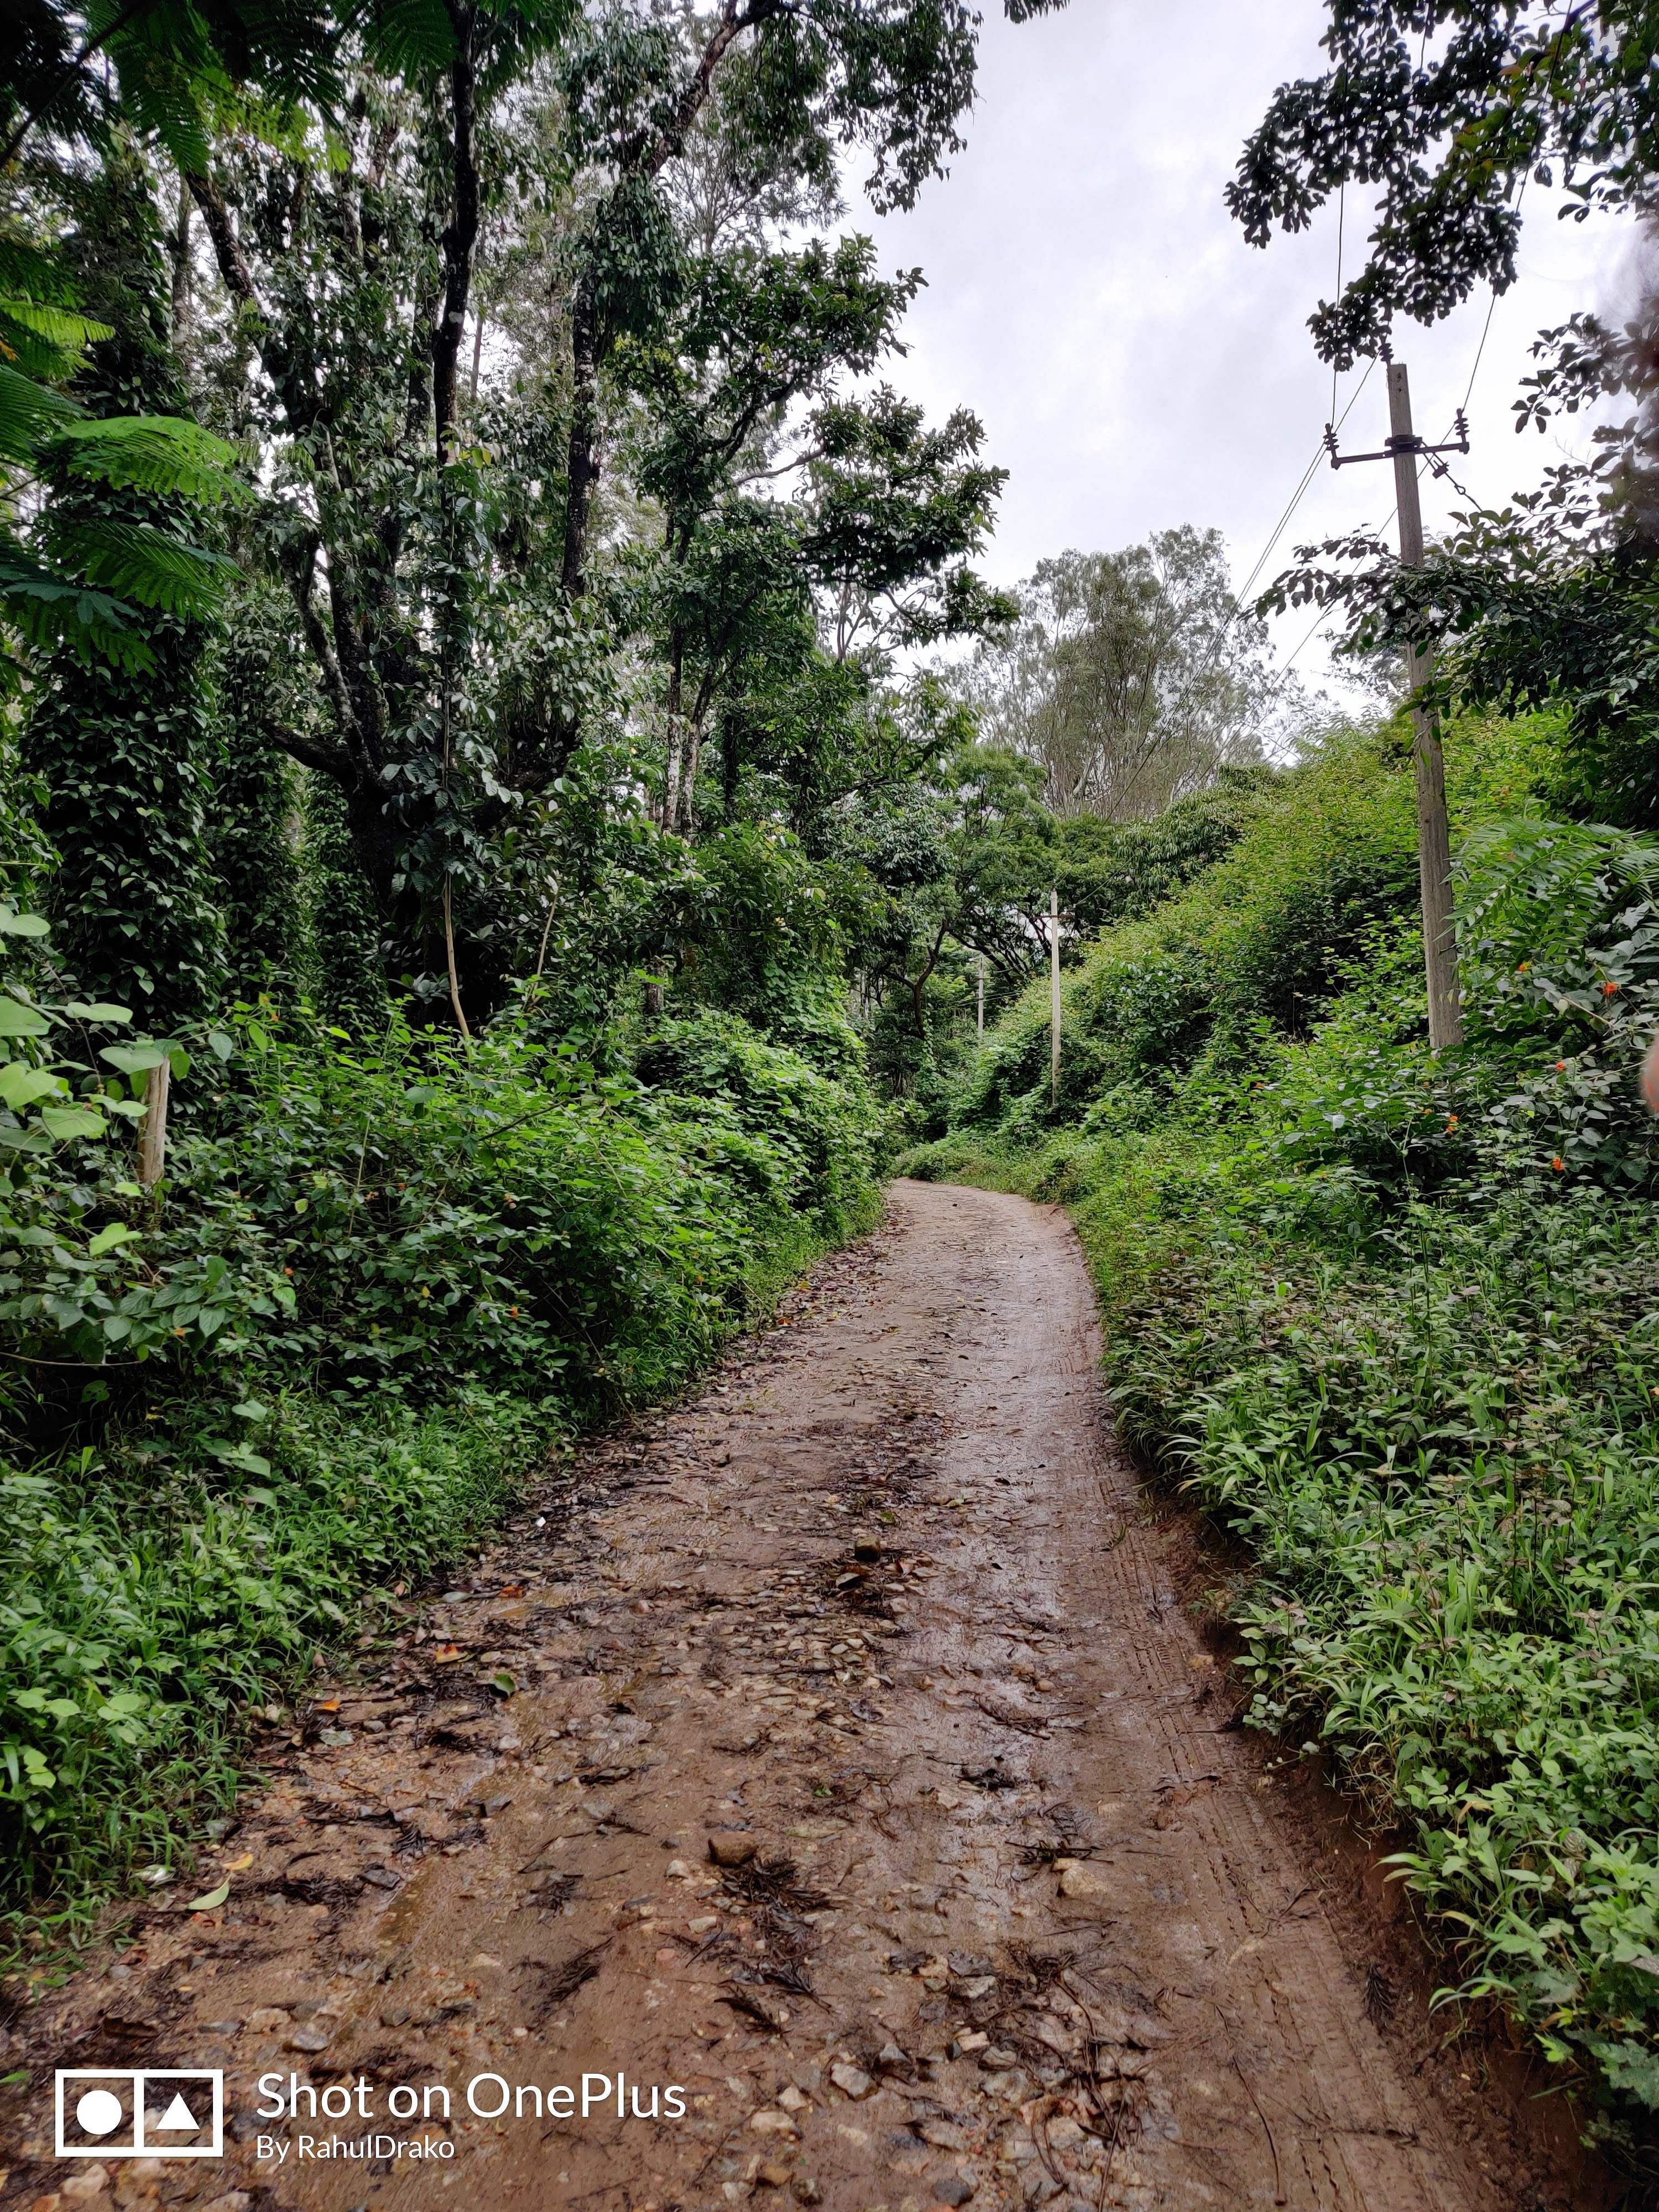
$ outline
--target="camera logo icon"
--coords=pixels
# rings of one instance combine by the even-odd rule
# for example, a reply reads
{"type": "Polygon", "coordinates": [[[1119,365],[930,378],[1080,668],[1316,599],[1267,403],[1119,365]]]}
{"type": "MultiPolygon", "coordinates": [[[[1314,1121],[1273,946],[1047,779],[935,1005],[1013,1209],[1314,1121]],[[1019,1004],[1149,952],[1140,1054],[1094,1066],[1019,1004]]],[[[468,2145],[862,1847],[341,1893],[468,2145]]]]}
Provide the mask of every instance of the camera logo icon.
{"type": "Polygon", "coordinates": [[[55,2075],[56,2156],[106,2159],[143,2156],[158,2159],[222,2158],[223,2072],[217,2069],[59,2069],[55,2075]]]}

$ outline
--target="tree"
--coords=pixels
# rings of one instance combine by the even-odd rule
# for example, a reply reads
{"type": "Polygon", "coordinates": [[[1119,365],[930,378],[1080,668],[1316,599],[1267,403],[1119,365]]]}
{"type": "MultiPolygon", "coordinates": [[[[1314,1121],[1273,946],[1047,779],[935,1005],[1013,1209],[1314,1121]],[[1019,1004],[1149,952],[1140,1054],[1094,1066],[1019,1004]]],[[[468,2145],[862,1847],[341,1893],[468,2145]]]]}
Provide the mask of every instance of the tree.
{"type": "MultiPolygon", "coordinates": [[[[18,651],[67,645],[82,662],[98,657],[135,674],[155,668],[141,609],[186,619],[216,612],[224,565],[197,541],[176,504],[170,527],[94,495],[39,506],[39,489],[50,477],[80,486],[214,504],[235,494],[232,450],[185,418],[121,410],[89,415],[66,387],[84,368],[88,347],[114,337],[112,326],[89,315],[60,247],[26,235],[14,213],[0,228],[0,626],[7,634],[0,679],[14,689],[20,678],[18,651]]],[[[258,0],[140,0],[89,19],[58,0],[21,0],[0,32],[0,167],[16,167],[26,208],[90,187],[78,157],[94,148],[147,199],[135,155],[138,141],[157,137],[180,162],[204,159],[210,123],[252,90],[279,104],[331,88],[325,20],[302,4],[272,9],[258,0]]]]}
{"type": "MultiPolygon", "coordinates": [[[[149,1021],[163,1028],[207,1012],[222,981],[222,931],[204,816],[219,748],[204,660],[210,641],[198,594],[187,582],[149,611],[124,608],[109,651],[94,652],[73,631],[36,665],[22,759],[46,785],[41,824],[58,860],[47,896],[58,950],[90,998],[137,998],[149,1021]]],[[[100,331],[76,377],[76,419],[108,427],[137,423],[142,450],[184,404],[167,339],[159,222],[139,164],[114,148],[100,168],[64,179],[60,264],[101,311],[100,331]]],[[[129,545],[135,567],[165,571],[173,548],[187,572],[202,561],[228,566],[193,545],[194,502],[163,489],[148,464],[112,477],[101,463],[84,471],[73,452],[55,451],[34,534],[67,564],[74,547],[83,562],[100,568],[129,545]]]]}
{"type": "Polygon", "coordinates": [[[1320,356],[1341,368],[1387,349],[1396,316],[1437,321],[1485,283],[1501,294],[1513,283],[1521,222],[1520,184],[1529,174],[1567,194],[1580,220],[1592,211],[1645,210],[1650,204],[1659,94],[1649,0],[1592,0],[1559,9],[1546,0],[1332,0],[1323,45],[1333,65],[1325,75],[1280,87],[1242,155],[1226,198],[1250,242],[1265,246],[1273,229],[1305,230],[1315,211],[1351,181],[1376,189],[1379,199],[1367,253],[1337,300],[1321,302],[1310,321],[1320,356]]]}
{"type": "Polygon", "coordinates": [[[1219,766],[1260,758],[1261,726],[1276,696],[1261,622],[1235,606],[1218,532],[1182,526],[1112,555],[1065,554],[1042,563],[1021,592],[1021,620],[1006,645],[981,652],[966,680],[988,738],[1039,763],[1048,805],[1063,819],[1090,813],[1121,821],[1153,814],[1212,780],[1219,766]]]}
{"type": "MultiPolygon", "coordinates": [[[[920,8],[895,0],[725,0],[718,16],[673,28],[644,7],[611,10],[592,25],[574,55],[564,92],[573,151],[599,184],[575,258],[569,321],[572,404],[568,453],[562,582],[573,598],[586,589],[588,528],[600,438],[599,371],[621,337],[648,331],[678,289],[680,254],[667,203],[670,167],[681,162],[724,72],[741,80],[726,112],[739,173],[745,158],[757,181],[776,178],[776,149],[786,147],[797,173],[823,179],[834,174],[834,147],[859,143],[872,157],[867,190],[878,208],[905,207],[962,143],[956,125],[973,95],[976,15],[960,0],[933,0],[920,8]]],[[[1005,0],[1005,14],[1017,22],[1048,11],[1064,0],[1005,0]]]]}

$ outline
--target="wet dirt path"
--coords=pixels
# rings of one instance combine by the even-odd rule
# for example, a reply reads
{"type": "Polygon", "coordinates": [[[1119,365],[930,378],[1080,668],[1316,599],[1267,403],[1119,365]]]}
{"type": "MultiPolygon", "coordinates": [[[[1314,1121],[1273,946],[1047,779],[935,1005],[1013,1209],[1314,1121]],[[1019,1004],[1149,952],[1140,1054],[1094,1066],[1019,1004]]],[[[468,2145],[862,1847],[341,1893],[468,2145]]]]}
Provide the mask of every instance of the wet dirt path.
{"type": "Polygon", "coordinates": [[[465,2204],[688,2212],[750,2201],[869,2212],[931,2208],[1287,2207],[1324,2212],[1488,2212],[1519,2203],[1503,2142],[1383,2011],[1256,1745],[1230,1725],[1233,1695],[1177,1598],[1172,1548],[1115,1446],[1096,1385],[1097,1322],[1079,1249],[1060,1212],[975,1191],[898,1184],[884,1231],[836,1261],[689,1406],[591,1447],[456,1589],[411,1613],[408,1634],[266,1758],[271,1784],[190,1886],[232,1885],[222,1910],[190,1915],[164,1900],[125,1959],[14,2021],[10,2048],[35,2066],[3,2197],[50,2211],[156,2202],[328,2212],[465,2204]],[[53,2161],[37,2121],[43,2066],[223,2066],[228,2069],[225,2162],[53,2161]],[[255,2081],[365,2083],[349,2118],[259,2118],[255,2081]],[[386,2117],[392,2087],[451,2094],[449,2127],[386,2117]],[[300,2136],[347,2148],[300,2162],[300,2136]],[[407,2146],[443,2138],[454,2153],[417,2160],[407,2146]],[[562,2115],[587,2075],[592,2111],[562,2115]]]}

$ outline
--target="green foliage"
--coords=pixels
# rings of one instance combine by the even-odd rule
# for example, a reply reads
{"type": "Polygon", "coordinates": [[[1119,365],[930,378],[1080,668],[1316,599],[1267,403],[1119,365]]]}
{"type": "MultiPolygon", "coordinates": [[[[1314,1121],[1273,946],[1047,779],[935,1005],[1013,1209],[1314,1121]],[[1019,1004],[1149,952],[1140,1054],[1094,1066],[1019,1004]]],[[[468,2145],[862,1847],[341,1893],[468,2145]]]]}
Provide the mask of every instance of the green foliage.
{"type": "Polygon", "coordinates": [[[200,675],[204,641],[199,632],[164,617],[149,625],[149,667],[134,672],[105,660],[83,665],[68,647],[60,651],[27,733],[23,759],[46,787],[40,822],[58,861],[46,893],[60,956],[87,996],[139,1002],[147,1024],[168,1029],[204,1014],[216,996],[222,964],[222,928],[207,838],[206,817],[216,750],[211,715],[200,675]]]}
{"type": "Polygon", "coordinates": [[[1607,0],[1561,15],[1544,0],[1462,0],[1427,11],[1410,0],[1332,0],[1324,45],[1328,74],[1282,84],[1241,156],[1227,203],[1253,244],[1266,246],[1275,227],[1296,234],[1349,181],[1382,187],[1367,253],[1336,301],[1323,302],[1310,320],[1321,356],[1346,369],[1357,356],[1385,356],[1395,317],[1436,322],[1488,282],[1499,293],[1514,283],[1521,220],[1519,185],[1531,173],[1559,186],[1580,218],[1592,210],[1645,209],[1653,181],[1656,115],[1652,21],[1644,0],[1607,0]],[[1444,32],[1427,54],[1425,25],[1444,32]]]}
{"type": "Polygon", "coordinates": [[[227,1414],[235,1441],[186,1453],[143,1429],[0,1476],[0,1893],[17,1905],[46,1889],[72,1894],[140,1860],[174,1864],[198,1830],[203,1796],[229,1804],[238,1782],[245,1704],[300,1677],[319,1647],[337,1638],[365,1590],[457,1558],[504,1510],[556,1432],[551,1413],[469,1389],[441,1412],[421,1413],[382,1399],[371,1420],[301,1394],[227,1414]]]}
{"type": "Polygon", "coordinates": [[[1436,1062],[1426,1051],[1404,766],[1389,735],[1331,750],[1261,793],[1233,848],[1182,893],[1091,949],[1067,987],[1067,1089],[1054,1119],[1036,1077],[1047,1046],[1037,1006],[1017,1005],[957,1092],[956,1130],[900,1163],[915,1174],[976,1179],[1070,1206],[1105,1307],[1108,1378],[1128,1439],[1240,1539],[1251,1562],[1215,1595],[1241,1631],[1253,1722],[1326,1755],[1376,1820],[1402,1832],[1398,1866],[1438,1918],[1459,1995],[1502,1999],[1556,2058],[1601,2083],[1616,2133],[1653,2094],[1659,2035],[1659,1741],[1653,1721],[1659,1614],[1650,1595],[1659,1533],[1659,1263],[1648,1199],[1655,1141],[1635,1092],[1636,1066],[1653,1032],[1650,846],[1620,831],[1545,821],[1521,810],[1550,775],[1552,726],[1463,723],[1450,732],[1448,769],[1463,828],[1456,880],[1468,1042],[1436,1062]]]}
{"type": "Polygon", "coordinates": [[[728,1016],[667,1024],[648,1051],[649,1085],[506,1027],[465,1048],[396,1021],[378,1051],[264,1006],[241,1009],[172,1057],[173,1113],[166,1181],[154,1199],[131,1181],[130,1130],[153,1044],[94,1046],[120,1008],[36,1006],[0,996],[0,1137],[14,1163],[0,1193],[0,1341],[10,1355],[0,1395],[13,1455],[5,1474],[7,1604],[0,1611],[0,1881],[9,1890],[108,1873],[158,1839],[209,1764],[228,1781],[240,1704],[345,1624],[353,1594],[392,1572],[422,1571],[462,1547],[509,1495],[540,1437],[681,1387],[811,1254],[873,1219],[878,1116],[856,1076],[839,1084],[728,1016]]]}
{"type": "MultiPolygon", "coordinates": [[[[226,977],[232,995],[250,999],[266,990],[292,997],[305,973],[304,796],[295,763],[270,740],[266,718],[271,656],[266,642],[244,623],[222,641],[212,672],[218,744],[205,806],[205,831],[222,920],[226,977]]],[[[373,974],[372,945],[359,947],[356,972],[373,974]]]]}
{"type": "Polygon", "coordinates": [[[821,1034],[811,1039],[818,1050],[797,1053],[764,1042],[735,1015],[710,1013],[694,1019],[664,1023],[653,1030],[635,1059],[637,1077],[681,1101],[703,1101],[759,1148],[754,1155],[755,1187],[769,1202],[807,1209],[828,1235],[848,1231],[866,1219],[875,1178],[880,1115],[861,1079],[855,1042],[842,1024],[838,1081],[813,1064],[835,1057],[830,1039],[821,1034]]]}
{"type": "Polygon", "coordinates": [[[313,777],[307,787],[303,886],[310,918],[310,965],[318,1008],[326,1022],[369,1042],[377,1041],[385,1034],[392,1010],[383,976],[373,891],[352,847],[343,798],[331,783],[313,777]]]}

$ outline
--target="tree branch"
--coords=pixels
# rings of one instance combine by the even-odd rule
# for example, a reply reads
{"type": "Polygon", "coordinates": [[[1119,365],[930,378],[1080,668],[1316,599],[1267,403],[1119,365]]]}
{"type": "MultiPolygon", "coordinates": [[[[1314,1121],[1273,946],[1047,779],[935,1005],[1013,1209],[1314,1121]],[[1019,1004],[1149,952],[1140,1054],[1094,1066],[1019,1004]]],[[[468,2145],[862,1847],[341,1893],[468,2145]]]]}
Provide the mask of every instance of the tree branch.
{"type": "Polygon", "coordinates": [[[299,763],[328,776],[347,789],[354,787],[358,779],[352,759],[343,748],[327,746],[284,726],[268,721],[261,726],[270,743],[299,763]]]}

